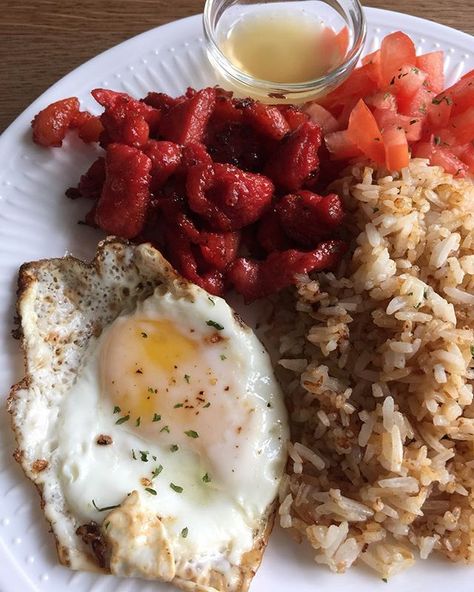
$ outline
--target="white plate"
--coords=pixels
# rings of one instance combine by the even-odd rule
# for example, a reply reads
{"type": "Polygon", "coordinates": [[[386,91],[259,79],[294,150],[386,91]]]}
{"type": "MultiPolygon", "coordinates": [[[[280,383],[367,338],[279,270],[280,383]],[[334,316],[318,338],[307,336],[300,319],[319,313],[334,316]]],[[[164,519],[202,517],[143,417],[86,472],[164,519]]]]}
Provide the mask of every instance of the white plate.
{"type": "MultiPolygon", "coordinates": [[[[200,87],[215,84],[215,77],[204,55],[200,16],[195,16],[152,30],[123,43],[86,63],[58,82],[33,103],[0,137],[0,330],[2,340],[0,350],[0,392],[7,393],[10,385],[22,375],[22,364],[16,343],[8,336],[12,325],[14,295],[17,269],[22,262],[40,258],[62,256],[67,251],[79,257],[90,258],[101,235],[96,231],[76,224],[90,205],[85,200],[69,201],[64,196],[64,189],[75,184],[93,158],[94,150],[73,139],[67,140],[63,149],[46,150],[36,147],[31,140],[30,121],[37,112],[52,101],[72,95],[78,96],[85,108],[97,109],[88,92],[95,87],[109,87],[142,97],[150,88],[178,95],[188,86],[200,87]]],[[[169,592],[171,587],[164,585],[70,571],[57,564],[52,537],[40,510],[38,495],[11,457],[14,445],[3,404],[0,414],[0,592],[152,592],[169,592]]],[[[362,568],[357,568],[344,575],[335,575],[313,563],[310,549],[294,544],[281,530],[275,529],[264,562],[251,587],[252,592],[312,592],[316,590],[365,592],[367,588],[386,591],[422,592],[450,587],[458,592],[472,590],[474,568],[453,565],[441,560],[420,561],[415,567],[386,584],[362,568]]],[[[366,8],[369,28],[366,52],[373,50],[386,34],[397,29],[405,31],[414,39],[419,51],[427,52],[441,48],[446,51],[446,73],[450,82],[474,67],[473,40],[471,36],[431,22],[388,11],[366,8]]]]}

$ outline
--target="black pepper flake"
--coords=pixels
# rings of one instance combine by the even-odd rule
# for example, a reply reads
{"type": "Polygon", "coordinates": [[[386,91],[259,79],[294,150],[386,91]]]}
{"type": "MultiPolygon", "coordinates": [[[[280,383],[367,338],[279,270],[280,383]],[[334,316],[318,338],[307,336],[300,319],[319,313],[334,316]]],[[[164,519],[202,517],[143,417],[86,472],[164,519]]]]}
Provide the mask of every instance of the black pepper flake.
{"type": "Polygon", "coordinates": [[[141,422],[141,417],[138,417],[136,420],[136,427],[139,427],[141,422]]]}
{"type": "Polygon", "coordinates": [[[112,437],[108,435],[100,434],[102,435],[99,435],[96,441],[97,444],[102,446],[107,445],[109,445],[113,443],[112,437]]]}
{"type": "Polygon", "coordinates": [[[208,483],[211,482],[211,478],[209,476],[207,472],[202,478],[202,480],[204,483],[208,483]]]}
{"type": "Polygon", "coordinates": [[[170,451],[173,452],[175,452],[179,450],[179,446],[176,444],[172,444],[170,447],[170,451]]]}
{"type": "Polygon", "coordinates": [[[119,413],[120,413],[121,409],[119,406],[114,406],[113,412],[114,414],[119,413]]]}
{"type": "Polygon", "coordinates": [[[185,380],[189,385],[190,381],[190,376],[187,374],[185,374],[184,377],[185,380]]]}
{"type": "Polygon", "coordinates": [[[146,338],[148,337],[147,333],[143,332],[141,332],[141,334],[142,338],[146,338]]]}
{"type": "Polygon", "coordinates": [[[143,371],[141,369],[137,369],[135,373],[138,374],[143,374],[143,371]]]}
{"type": "Polygon", "coordinates": [[[160,431],[160,433],[166,431],[164,432],[170,433],[170,430],[168,425],[164,426],[160,431]]]}

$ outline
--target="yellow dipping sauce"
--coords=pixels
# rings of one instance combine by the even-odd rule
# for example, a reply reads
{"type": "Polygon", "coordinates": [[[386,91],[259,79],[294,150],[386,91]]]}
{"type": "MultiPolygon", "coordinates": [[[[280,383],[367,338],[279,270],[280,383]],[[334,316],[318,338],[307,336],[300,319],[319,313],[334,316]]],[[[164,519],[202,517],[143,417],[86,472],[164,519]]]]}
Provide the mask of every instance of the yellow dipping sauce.
{"type": "Polygon", "coordinates": [[[284,13],[264,13],[247,15],[236,22],[221,42],[221,50],[236,67],[255,78],[278,83],[299,83],[309,81],[324,75],[341,61],[343,56],[333,43],[328,43],[328,31],[333,41],[335,34],[331,29],[327,29],[320,21],[302,14],[282,12],[284,13]]]}

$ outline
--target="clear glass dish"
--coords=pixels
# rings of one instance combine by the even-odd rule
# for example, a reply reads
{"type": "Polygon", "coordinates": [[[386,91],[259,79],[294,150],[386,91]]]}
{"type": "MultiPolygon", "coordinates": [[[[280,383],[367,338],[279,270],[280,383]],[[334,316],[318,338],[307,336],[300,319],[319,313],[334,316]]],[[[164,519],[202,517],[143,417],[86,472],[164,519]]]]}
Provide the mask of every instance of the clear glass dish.
{"type": "Polygon", "coordinates": [[[226,87],[230,86],[239,96],[252,96],[268,102],[301,102],[325,94],[343,82],[355,67],[362,51],[366,34],[366,23],[362,6],[358,0],[289,0],[285,2],[277,2],[270,0],[259,2],[244,0],[207,0],[204,9],[203,24],[206,48],[210,62],[223,80],[226,87]],[[337,65],[318,77],[300,82],[276,82],[255,77],[239,67],[223,49],[230,33],[243,19],[278,15],[283,13],[300,16],[304,19],[315,19],[323,26],[337,32],[347,26],[348,44],[345,54],[337,65]]]}

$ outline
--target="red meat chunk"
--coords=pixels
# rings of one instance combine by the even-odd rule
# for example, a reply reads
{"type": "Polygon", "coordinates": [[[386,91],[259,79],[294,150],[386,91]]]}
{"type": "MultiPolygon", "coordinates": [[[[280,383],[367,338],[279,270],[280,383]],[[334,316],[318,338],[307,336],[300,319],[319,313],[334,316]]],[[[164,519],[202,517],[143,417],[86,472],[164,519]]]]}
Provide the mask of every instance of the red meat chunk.
{"type": "Polygon", "coordinates": [[[234,165],[246,171],[254,172],[261,171],[264,161],[264,146],[261,140],[253,129],[249,125],[231,121],[226,124],[214,125],[210,125],[206,141],[209,153],[215,162],[234,165]]]}
{"type": "Polygon", "coordinates": [[[231,266],[227,274],[227,279],[233,286],[236,291],[244,296],[245,301],[249,302],[267,296],[295,283],[295,275],[332,268],[339,262],[346,249],[346,244],[342,241],[333,240],[321,243],[315,250],[308,252],[303,252],[292,249],[280,252],[274,251],[263,261],[258,261],[245,258],[239,258],[231,266]]]}
{"type": "Polygon", "coordinates": [[[167,112],[173,107],[185,100],[183,97],[172,97],[164,93],[153,92],[149,92],[142,102],[162,112],[163,114],[167,112]]]}
{"type": "Polygon", "coordinates": [[[187,173],[187,171],[190,167],[198,165],[205,165],[212,164],[212,158],[208,153],[204,144],[197,142],[193,142],[182,147],[182,158],[180,172],[187,173]]]}
{"type": "Polygon", "coordinates": [[[259,221],[257,234],[258,242],[268,254],[274,251],[282,251],[290,248],[290,241],[282,226],[278,215],[274,208],[263,216],[259,221]]]}
{"type": "Polygon", "coordinates": [[[74,118],[71,124],[71,128],[77,128],[79,137],[86,143],[99,142],[100,136],[104,129],[99,117],[93,115],[87,111],[80,111],[74,118]]]}
{"type": "Polygon", "coordinates": [[[250,126],[263,135],[274,140],[281,140],[290,130],[290,126],[284,116],[276,106],[266,105],[262,103],[253,101],[244,106],[243,112],[246,120],[250,126]]]}
{"type": "Polygon", "coordinates": [[[48,106],[37,114],[32,121],[33,135],[33,141],[38,144],[47,147],[57,147],[61,146],[66,134],[67,130],[71,127],[72,123],[79,112],[79,100],[75,97],[71,97],[53,103],[48,106]]]}
{"type": "Polygon", "coordinates": [[[167,180],[170,176],[174,174],[180,165],[181,159],[181,147],[173,142],[163,141],[149,140],[142,149],[145,154],[149,157],[152,163],[151,174],[151,190],[156,193],[167,180]]]}
{"type": "Polygon", "coordinates": [[[152,165],[150,158],[134,147],[117,144],[108,145],[106,156],[106,176],[103,188],[93,216],[94,223],[109,234],[113,234],[128,239],[136,237],[143,228],[150,195],[149,187],[150,183],[150,172],[152,165]]]}
{"type": "Polygon", "coordinates": [[[161,115],[159,111],[140,101],[134,99],[127,94],[103,89],[94,89],[92,94],[98,103],[105,107],[105,111],[101,116],[101,121],[103,125],[108,143],[119,143],[137,147],[143,146],[148,140],[151,133],[157,128],[161,115]]]}
{"type": "Polygon", "coordinates": [[[186,185],[189,207],[207,221],[210,228],[217,230],[237,230],[256,221],[263,213],[271,202],[274,187],[271,181],[264,176],[245,172],[233,166],[224,164],[192,166],[188,172],[186,185]]]}
{"type": "Polygon", "coordinates": [[[306,180],[317,171],[319,162],[318,153],[322,138],[321,128],[312,122],[307,121],[286,137],[279,143],[274,154],[269,159],[264,171],[275,183],[280,188],[287,191],[296,191],[301,188],[306,180]]]}
{"type": "Polygon", "coordinates": [[[85,174],[81,176],[78,186],[78,190],[81,196],[87,198],[98,199],[102,191],[106,176],[106,172],[105,157],[99,157],[96,161],[95,160],[85,174]]]}
{"type": "Polygon", "coordinates": [[[159,129],[160,134],[163,138],[180,144],[184,144],[192,142],[202,142],[207,124],[215,105],[216,99],[216,91],[212,88],[207,88],[197,92],[194,96],[183,101],[170,108],[168,112],[163,115],[159,129]]]}
{"type": "Polygon", "coordinates": [[[290,194],[283,197],[276,205],[276,210],[282,227],[287,235],[299,244],[308,248],[313,248],[317,243],[334,235],[334,231],[343,223],[344,213],[342,201],[337,194],[330,194],[324,197],[306,190],[302,190],[296,194],[290,194]]]}
{"type": "Polygon", "coordinates": [[[309,115],[296,106],[294,105],[277,105],[276,107],[284,116],[288,124],[291,131],[295,130],[304,123],[309,120],[309,115]]]}

